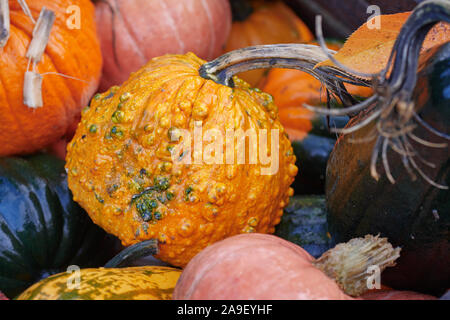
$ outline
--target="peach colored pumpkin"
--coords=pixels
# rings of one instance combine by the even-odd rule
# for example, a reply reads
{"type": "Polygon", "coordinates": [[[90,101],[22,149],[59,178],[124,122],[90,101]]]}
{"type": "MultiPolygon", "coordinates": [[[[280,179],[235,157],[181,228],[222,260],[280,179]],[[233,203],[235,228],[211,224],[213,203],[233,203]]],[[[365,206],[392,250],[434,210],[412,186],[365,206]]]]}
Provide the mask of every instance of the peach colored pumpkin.
{"type": "Polygon", "coordinates": [[[245,300],[252,299],[264,300],[269,299],[298,299],[302,300],[319,299],[348,300],[353,298],[343,293],[336,283],[321,271],[312,265],[314,258],[299,246],[275,236],[263,234],[242,234],[225,239],[208,247],[194,257],[184,270],[177,284],[173,295],[173,299],[203,299],[218,300],[241,299],[245,300]]]}
{"type": "Polygon", "coordinates": [[[231,28],[231,11],[228,0],[101,0],[96,3],[96,19],[104,60],[103,77],[99,88],[103,91],[114,85],[121,84],[135,71],[148,62],[151,58],[165,54],[183,54],[191,51],[203,59],[210,60],[221,54],[231,28]]]}

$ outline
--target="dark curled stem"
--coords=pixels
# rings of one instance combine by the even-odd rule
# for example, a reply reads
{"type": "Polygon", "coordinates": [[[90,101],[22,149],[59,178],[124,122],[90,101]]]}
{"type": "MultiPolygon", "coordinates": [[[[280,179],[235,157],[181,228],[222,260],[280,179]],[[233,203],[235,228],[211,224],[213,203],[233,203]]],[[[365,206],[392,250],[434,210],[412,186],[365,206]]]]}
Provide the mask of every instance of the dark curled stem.
{"type": "Polygon", "coordinates": [[[158,242],[156,239],[154,239],[143,241],[126,248],[123,250],[104,265],[105,268],[117,268],[129,266],[132,262],[138,259],[149,255],[153,255],[158,254],[158,242]]]}
{"type": "MultiPolygon", "coordinates": [[[[386,67],[379,74],[370,74],[358,73],[343,65],[327,54],[337,67],[327,69],[341,70],[362,77],[371,77],[375,94],[363,102],[343,109],[333,110],[319,110],[325,114],[347,114],[351,112],[372,109],[371,113],[367,118],[351,127],[338,130],[344,134],[353,132],[365,126],[375,120],[378,136],[373,151],[371,162],[371,176],[378,181],[379,175],[376,170],[376,164],[381,153],[382,164],[389,181],[395,184],[395,180],[391,173],[387,155],[389,148],[400,154],[405,168],[413,179],[414,177],[410,164],[425,181],[438,188],[443,189],[449,188],[435,182],[426,175],[419,166],[417,160],[428,166],[433,166],[422,158],[409,141],[410,139],[425,147],[444,147],[448,144],[430,142],[414,135],[412,131],[419,125],[441,138],[449,140],[449,135],[438,131],[426,123],[416,114],[413,96],[418,76],[417,72],[421,49],[426,36],[433,26],[439,22],[450,22],[450,1],[440,0],[429,0],[418,5],[403,26],[394,45],[386,67]]],[[[323,48],[324,42],[319,18],[316,25],[319,41],[323,48]]]]}
{"type": "Polygon", "coordinates": [[[334,52],[326,48],[321,26],[321,17],[316,18],[316,33],[321,47],[298,44],[272,45],[250,47],[230,52],[202,66],[199,70],[201,76],[223,85],[234,87],[233,76],[241,72],[259,68],[268,68],[272,67],[297,69],[306,72],[322,82],[327,91],[327,105],[330,106],[330,99],[339,99],[344,105],[343,109],[320,108],[304,105],[309,109],[327,115],[347,115],[352,116],[361,111],[369,111],[367,118],[351,127],[332,130],[344,134],[352,133],[375,121],[376,137],[371,136],[369,140],[378,139],[373,150],[371,172],[375,179],[380,178],[375,168],[377,162],[380,157],[389,180],[394,184],[395,181],[391,174],[387,154],[391,149],[400,154],[404,165],[412,178],[412,167],[428,182],[434,186],[444,189],[449,188],[434,182],[419,168],[415,159],[422,159],[409,142],[409,138],[426,147],[435,147],[442,144],[426,141],[412,134],[412,130],[419,125],[441,138],[450,140],[449,135],[438,131],[426,123],[416,114],[413,93],[416,86],[418,65],[421,48],[427,34],[433,26],[439,22],[450,22],[450,0],[427,0],[418,5],[404,24],[394,45],[385,68],[376,74],[358,72],[342,64],[333,57],[334,52]],[[344,85],[344,83],[373,87],[374,95],[359,103],[349,94],[344,85]],[[336,66],[323,66],[315,68],[316,64],[329,58],[336,66]]]}

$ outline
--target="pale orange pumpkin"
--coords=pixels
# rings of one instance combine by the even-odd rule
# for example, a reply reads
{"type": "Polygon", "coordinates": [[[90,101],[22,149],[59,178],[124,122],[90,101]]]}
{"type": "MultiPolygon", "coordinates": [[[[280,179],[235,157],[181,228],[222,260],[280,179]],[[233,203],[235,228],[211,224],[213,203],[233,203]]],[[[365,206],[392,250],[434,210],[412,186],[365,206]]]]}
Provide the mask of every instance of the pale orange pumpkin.
{"type": "Polygon", "coordinates": [[[131,73],[137,70],[148,62],[151,58],[165,54],[183,54],[191,51],[203,59],[210,60],[220,55],[231,28],[231,12],[228,0],[110,0],[99,0],[96,5],[96,19],[104,60],[103,75],[100,86],[101,91],[107,90],[111,85],[118,85],[127,80],[131,73]]]}
{"type": "Polygon", "coordinates": [[[286,299],[305,300],[350,300],[354,299],[348,294],[357,295],[366,290],[367,266],[372,265],[379,265],[381,270],[390,265],[398,256],[399,249],[393,249],[385,239],[369,236],[341,244],[323,254],[319,259],[315,259],[301,247],[293,243],[271,235],[259,234],[245,234],[231,237],[216,243],[206,248],[193,258],[186,267],[177,283],[173,295],[173,299],[190,300],[204,299],[213,300],[266,300],[275,299],[282,300],[286,299]]]}

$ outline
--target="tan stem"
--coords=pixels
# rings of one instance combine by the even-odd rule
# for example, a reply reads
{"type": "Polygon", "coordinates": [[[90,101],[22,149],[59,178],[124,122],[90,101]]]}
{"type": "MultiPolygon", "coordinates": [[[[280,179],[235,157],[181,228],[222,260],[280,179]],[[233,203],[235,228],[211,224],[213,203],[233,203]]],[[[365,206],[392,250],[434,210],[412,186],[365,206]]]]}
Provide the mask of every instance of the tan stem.
{"type": "Polygon", "coordinates": [[[23,103],[30,108],[38,108],[43,106],[42,89],[42,82],[43,78],[40,74],[32,71],[26,71],[24,79],[23,96],[23,103]]]}
{"type": "Polygon", "coordinates": [[[32,38],[25,56],[32,61],[33,71],[26,70],[25,74],[23,92],[23,101],[25,105],[31,108],[43,107],[42,88],[42,75],[35,71],[35,67],[41,60],[48,43],[51,30],[55,20],[55,13],[43,7],[32,33],[32,38]]]}
{"type": "Polygon", "coordinates": [[[33,36],[28,48],[26,55],[27,58],[32,60],[33,63],[39,63],[45,50],[48,43],[50,34],[55,18],[55,13],[43,7],[40,13],[39,17],[35,26],[32,34],[33,36]]]}
{"type": "Polygon", "coordinates": [[[336,281],[340,288],[347,294],[353,296],[359,296],[369,289],[370,277],[378,272],[380,273],[386,268],[395,265],[395,261],[400,255],[401,248],[395,248],[388,242],[387,238],[381,238],[378,236],[367,235],[363,238],[355,238],[346,243],[339,244],[334,248],[327,251],[313,263],[318,268],[324,272],[329,277],[336,281]]]}
{"type": "MultiPolygon", "coordinates": [[[[319,46],[302,44],[278,44],[276,45],[264,45],[249,47],[232,51],[223,55],[216,59],[203,65],[199,71],[200,75],[205,78],[227,86],[233,86],[232,77],[239,73],[255,69],[268,68],[272,67],[298,69],[309,73],[316,77],[317,73],[313,70],[315,65],[320,62],[326,60],[327,56],[319,46]]],[[[335,51],[330,50],[330,53],[335,53],[335,51]]]]}

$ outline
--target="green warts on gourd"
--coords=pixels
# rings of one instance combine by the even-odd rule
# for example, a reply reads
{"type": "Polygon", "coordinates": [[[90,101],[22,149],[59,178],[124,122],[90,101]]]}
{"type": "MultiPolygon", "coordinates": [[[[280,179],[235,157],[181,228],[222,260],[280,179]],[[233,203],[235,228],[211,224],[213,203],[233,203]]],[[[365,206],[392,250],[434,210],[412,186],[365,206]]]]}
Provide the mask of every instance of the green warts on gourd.
{"type": "Polygon", "coordinates": [[[154,178],[154,182],[153,186],[147,187],[141,192],[137,194],[132,197],[131,204],[134,205],[137,211],[141,218],[144,222],[148,222],[152,221],[155,222],[162,219],[164,215],[164,211],[162,211],[158,208],[165,205],[165,203],[173,199],[174,193],[168,190],[170,186],[170,182],[168,177],[162,176],[158,176],[154,178]]]}
{"type": "Polygon", "coordinates": [[[400,255],[401,248],[393,248],[386,238],[381,238],[378,236],[367,235],[363,238],[356,238],[344,243],[339,244],[334,248],[327,251],[312,264],[324,272],[327,276],[335,280],[341,289],[347,294],[353,296],[359,296],[369,289],[371,270],[380,273],[387,267],[395,266],[395,261],[400,255]]]}

